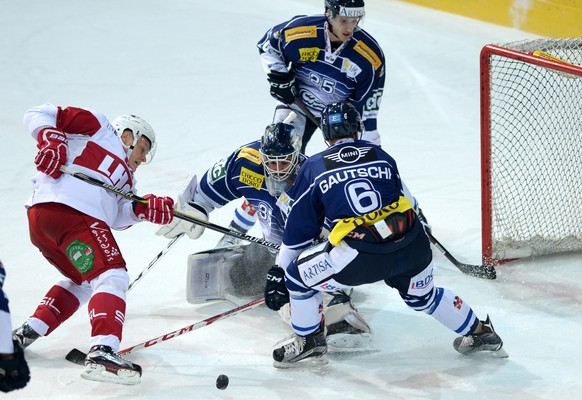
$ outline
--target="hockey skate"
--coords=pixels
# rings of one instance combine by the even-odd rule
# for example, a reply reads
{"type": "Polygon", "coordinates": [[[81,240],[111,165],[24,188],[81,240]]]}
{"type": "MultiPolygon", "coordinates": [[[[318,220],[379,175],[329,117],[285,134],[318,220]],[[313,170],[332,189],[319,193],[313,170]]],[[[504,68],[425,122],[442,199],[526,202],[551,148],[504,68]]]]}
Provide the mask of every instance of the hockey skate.
{"type": "Polygon", "coordinates": [[[285,339],[277,344],[273,352],[274,367],[281,368],[316,367],[326,365],[328,361],[326,356],[327,348],[325,335],[322,330],[307,336],[298,336],[294,334],[285,339]]]}
{"type": "Polygon", "coordinates": [[[488,315],[485,321],[481,321],[483,327],[483,331],[482,333],[459,337],[454,340],[453,345],[455,350],[464,355],[468,355],[480,353],[487,353],[495,357],[502,358],[507,358],[508,356],[507,352],[503,349],[503,341],[497,334],[495,331],[488,315]]]}
{"type": "Polygon", "coordinates": [[[12,335],[12,339],[18,342],[21,348],[25,349],[40,337],[40,335],[30,327],[26,321],[22,326],[13,330],[12,335]]]}
{"type": "Polygon", "coordinates": [[[125,359],[113,351],[111,347],[102,345],[96,345],[91,348],[85,359],[85,369],[81,374],[82,379],[97,381],[115,383],[128,385],[132,385],[140,383],[142,370],[140,366],[125,359]]]}

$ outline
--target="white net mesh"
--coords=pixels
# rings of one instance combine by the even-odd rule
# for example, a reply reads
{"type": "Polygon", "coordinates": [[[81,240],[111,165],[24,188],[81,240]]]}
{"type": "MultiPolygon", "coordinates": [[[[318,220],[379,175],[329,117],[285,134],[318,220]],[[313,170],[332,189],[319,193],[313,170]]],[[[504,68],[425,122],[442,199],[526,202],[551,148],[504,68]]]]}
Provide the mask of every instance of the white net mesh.
{"type": "MultiPolygon", "coordinates": [[[[496,260],[582,250],[582,78],[526,62],[492,54],[490,58],[490,87],[491,210],[492,258],[496,260]]],[[[582,66],[582,39],[539,39],[505,44],[500,46],[528,54],[540,50],[576,66],[582,66]]]]}

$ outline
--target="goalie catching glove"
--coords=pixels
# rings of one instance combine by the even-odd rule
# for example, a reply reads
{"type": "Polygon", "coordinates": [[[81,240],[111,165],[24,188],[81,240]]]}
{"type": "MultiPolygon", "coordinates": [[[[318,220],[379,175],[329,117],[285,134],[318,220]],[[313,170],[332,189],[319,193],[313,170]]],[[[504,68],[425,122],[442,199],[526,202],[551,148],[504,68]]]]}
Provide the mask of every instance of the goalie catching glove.
{"type": "Polygon", "coordinates": [[[266,306],[276,312],[289,302],[289,293],[285,285],[284,276],[285,278],[285,271],[281,268],[277,266],[272,266],[268,272],[267,276],[264,296],[266,306]]]}
{"type": "MultiPolygon", "coordinates": [[[[178,200],[174,208],[183,213],[205,222],[208,221],[208,212],[204,207],[191,201],[194,197],[197,186],[197,178],[195,174],[186,184],[178,196],[178,200]]],[[[160,227],[156,233],[156,235],[165,237],[171,239],[181,234],[185,234],[194,240],[199,238],[204,231],[204,227],[182,219],[175,218],[172,223],[160,227]]]]}

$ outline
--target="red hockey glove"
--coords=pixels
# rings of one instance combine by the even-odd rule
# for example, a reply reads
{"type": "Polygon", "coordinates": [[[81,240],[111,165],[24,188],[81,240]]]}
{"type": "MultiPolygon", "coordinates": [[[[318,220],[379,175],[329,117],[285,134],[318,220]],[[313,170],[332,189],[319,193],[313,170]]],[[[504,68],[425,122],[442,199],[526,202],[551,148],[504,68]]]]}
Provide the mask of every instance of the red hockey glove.
{"type": "Polygon", "coordinates": [[[133,209],[135,214],[139,219],[148,221],[157,224],[169,224],[174,218],[173,208],[174,202],[172,198],[168,197],[158,197],[149,193],[143,197],[148,200],[148,204],[142,203],[133,203],[133,209]]]}
{"type": "Polygon", "coordinates": [[[61,175],[60,167],[65,164],[67,159],[68,143],[67,139],[64,133],[53,128],[44,128],[39,133],[37,146],[39,150],[34,160],[37,170],[46,174],[56,179],[60,177],[61,175]]]}

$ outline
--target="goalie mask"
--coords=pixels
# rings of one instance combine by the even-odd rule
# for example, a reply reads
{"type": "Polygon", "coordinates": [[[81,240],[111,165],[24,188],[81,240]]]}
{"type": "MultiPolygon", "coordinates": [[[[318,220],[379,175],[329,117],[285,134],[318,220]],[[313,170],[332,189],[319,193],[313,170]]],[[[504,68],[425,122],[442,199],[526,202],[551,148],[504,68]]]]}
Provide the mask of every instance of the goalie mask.
{"type": "Polygon", "coordinates": [[[148,164],[153,158],[155,154],[157,146],[155,139],[155,134],[151,126],[143,119],[134,115],[122,115],[115,119],[112,124],[117,133],[120,138],[125,130],[130,130],[133,135],[133,145],[127,146],[122,143],[127,152],[127,156],[129,157],[138,141],[141,136],[147,138],[150,144],[150,149],[146,157],[146,161],[142,164],[148,164]]]}
{"type": "Polygon", "coordinates": [[[301,144],[300,139],[294,126],[289,124],[280,122],[267,126],[261,141],[261,146],[260,150],[261,160],[265,170],[266,179],[265,182],[270,195],[277,197],[283,192],[293,185],[299,164],[299,157],[301,144]]]}
{"type": "Polygon", "coordinates": [[[334,139],[351,138],[355,137],[359,139],[364,130],[360,115],[352,104],[344,101],[345,102],[340,102],[332,103],[326,106],[322,113],[321,127],[324,138],[326,142],[334,139]]]}

